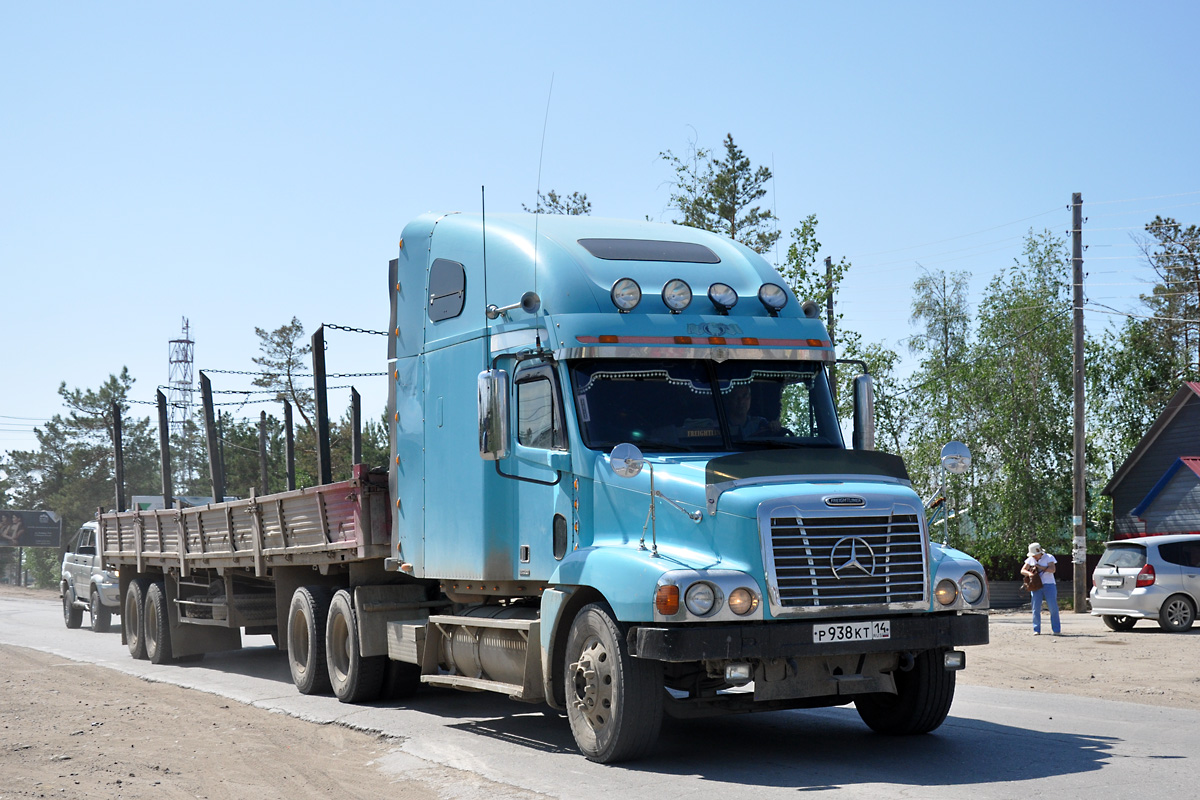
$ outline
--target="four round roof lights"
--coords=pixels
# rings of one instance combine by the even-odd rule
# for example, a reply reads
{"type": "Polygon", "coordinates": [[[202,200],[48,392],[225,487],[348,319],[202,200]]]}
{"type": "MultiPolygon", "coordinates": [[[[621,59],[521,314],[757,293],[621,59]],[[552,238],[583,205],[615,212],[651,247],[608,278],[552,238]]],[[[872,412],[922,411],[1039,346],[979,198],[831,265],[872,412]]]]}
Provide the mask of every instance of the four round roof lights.
{"type": "MultiPolygon", "coordinates": [[[[638,306],[642,298],[641,288],[634,279],[626,277],[615,281],[610,293],[613,304],[622,313],[628,313],[638,306]]],[[[662,290],[662,299],[670,313],[677,314],[688,308],[694,297],[690,285],[682,279],[676,278],[667,281],[662,290]]],[[[707,295],[718,314],[727,315],[737,304],[739,297],[735,289],[728,284],[717,282],[709,287],[707,295]]],[[[776,316],[788,303],[788,293],[783,287],[773,283],[765,283],[758,289],[758,298],[771,316],[776,316]]]]}

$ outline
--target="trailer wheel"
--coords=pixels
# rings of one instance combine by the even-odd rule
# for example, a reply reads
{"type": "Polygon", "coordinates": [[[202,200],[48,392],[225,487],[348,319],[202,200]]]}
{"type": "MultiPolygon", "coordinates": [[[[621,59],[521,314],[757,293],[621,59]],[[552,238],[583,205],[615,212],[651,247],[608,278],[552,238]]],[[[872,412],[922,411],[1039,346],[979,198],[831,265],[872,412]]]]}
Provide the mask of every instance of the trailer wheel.
{"type": "Polygon", "coordinates": [[[346,590],[340,590],[333,596],[326,626],[326,657],[329,676],[334,693],[342,703],[364,702],[378,699],[382,690],[388,660],[386,656],[375,656],[365,657],[361,655],[357,619],[351,594],[346,590]]]}
{"type": "Polygon", "coordinates": [[[913,668],[907,672],[899,671],[893,674],[898,694],[873,694],[861,696],[854,702],[860,717],[874,732],[891,735],[910,735],[927,733],[939,727],[945,719],[953,701],[956,672],[943,668],[943,650],[928,650],[916,656],[913,668]]]}
{"type": "Polygon", "coordinates": [[[331,596],[330,589],[322,586],[298,587],[292,596],[287,623],[287,641],[289,665],[294,684],[301,694],[326,694],[331,689],[325,654],[325,630],[331,596]]]}
{"type": "Polygon", "coordinates": [[[146,593],[144,621],[146,656],[152,663],[161,664],[169,663],[172,659],[169,618],[164,584],[160,582],[152,583],[146,593]]]}
{"type": "Polygon", "coordinates": [[[661,663],[634,658],[629,653],[625,638],[605,606],[591,603],[582,609],[572,624],[566,644],[565,693],[568,719],[577,745],[587,759],[602,763],[610,763],[637,758],[645,754],[657,740],[662,721],[664,684],[661,663]]]}
{"type": "Polygon", "coordinates": [[[89,601],[90,623],[91,631],[99,633],[105,633],[111,628],[111,610],[102,604],[99,593],[94,586],[91,590],[89,601]]]}
{"type": "Polygon", "coordinates": [[[81,627],[83,610],[75,606],[74,599],[74,592],[72,588],[68,587],[63,590],[62,600],[64,620],[66,628],[71,629],[77,629],[81,627]]]}
{"type": "Polygon", "coordinates": [[[142,660],[147,659],[144,621],[145,611],[145,600],[150,582],[147,578],[139,577],[130,582],[126,591],[122,619],[123,630],[128,649],[132,658],[142,660]]]}

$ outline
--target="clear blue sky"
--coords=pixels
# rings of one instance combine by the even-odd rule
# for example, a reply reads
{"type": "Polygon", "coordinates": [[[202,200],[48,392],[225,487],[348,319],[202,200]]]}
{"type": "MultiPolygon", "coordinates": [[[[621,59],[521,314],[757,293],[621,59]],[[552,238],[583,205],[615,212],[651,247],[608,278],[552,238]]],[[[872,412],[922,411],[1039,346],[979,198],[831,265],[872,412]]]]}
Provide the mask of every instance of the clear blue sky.
{"type": "MultiPolygon", "coordinates": [[[[386,267],[405,222],[427,210],[477,210],[486,184],[489,212],[516,210],[535,201],[544,121],[541,189],[586,192],[597,216],[667,219],[669,168],[657,157],[662,149],[685,153],[690,139],[715,148],[729,131],[749,157],[776,172],[768,202],[788,232],[809,212],[819,215],[822,253],[854,263],[839,301],[847,326],[903,351],[916,266],[970,272],[975,298],[998,269],[1011,264],[1029,227],[1065,233],[1071,192],[1084,193],[1089,300],[1131,311],[1148,275],[1129,236],[1157,213],[1199,222],[1197,3],[692,3],[157,3],[7,2],[0,9],[0,451],[33,446],[32,427],[61,410],[57,386],[94,387],[126,365],[137,380],[134,398],[148,401],[168,377],[168,342],[190,318],[198,369],[250,370],[258,347],[253,327],[274,328],[298,315],[310,331],[322,322],[381,329],[387,325],[386,267]]],[[[386,351],[382,338],[331,333],[328,359],[331,372],[382,371],[386,351]]],[[[384,378],[357,379],[369,414],[383,412],[384,378]]],[[[249,388],[249,378],[214,376],[217,389],[249,388]]],[[[1091,314],[1088,329],[1099,333],[1113,319],[1091,314]]]]}

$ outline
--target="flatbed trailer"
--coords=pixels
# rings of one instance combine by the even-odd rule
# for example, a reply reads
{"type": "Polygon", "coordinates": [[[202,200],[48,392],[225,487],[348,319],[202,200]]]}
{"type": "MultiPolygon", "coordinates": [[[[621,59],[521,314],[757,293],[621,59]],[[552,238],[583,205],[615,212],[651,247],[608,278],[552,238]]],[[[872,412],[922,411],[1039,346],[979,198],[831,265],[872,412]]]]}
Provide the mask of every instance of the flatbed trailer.
{"type": "MultiPolygon", "coordinates": [[[[371,586],[357,603],[356,628],[368,628],[366,655],[386,656],[385,620],[425,618],[424,588],[383,569],[389,550],[390,520],[386,474],[356,465],[352,479],[324,485],[198,507],[102,513],[97,518],[99,545],[106,563],[117,567],[124,613],[131,614],[122,627],[123,640],[135,657],[144,657],[158,663],[241,647],[241,634],[270,634],[284,650],[290,610],[298,590],[324,598],[340,590],[351,592],[371,586]]],[[[301,610],[297,624],[315,634],[289,643],[302,664],[324,656],[324,625],[322,609],[301,610]]],[[[360,650],[365,638],[354,631],[360,650]]]]}

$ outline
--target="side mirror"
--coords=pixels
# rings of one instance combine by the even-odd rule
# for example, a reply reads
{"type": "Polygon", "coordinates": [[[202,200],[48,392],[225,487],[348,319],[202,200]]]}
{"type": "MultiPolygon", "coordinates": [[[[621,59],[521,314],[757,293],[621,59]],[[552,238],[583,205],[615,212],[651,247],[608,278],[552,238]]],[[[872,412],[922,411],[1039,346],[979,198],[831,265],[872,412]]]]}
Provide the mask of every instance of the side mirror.
{"type": "Polygon", "coordinates": [[[952,474],[958,475],[964,473],[970,469],[972,464],[972,458],[969,448],[965,444],[958,441],[950,441],[941,449],[941,465],[943,469],[952,474]]]}
{"type": "Polygon", "coordinates": [[[645,464],[642,452],[634,444],[622,443],[614,447],[609,457],[611,467],[616,474],[623,478],[632,478],[639,474],[645,464]]]}
{"type": "Polygon", "coordinates": [[[853,440],[852,444],[855,450],[875,450],[875,444],[874,403],[873,380],[869,374],[861,374],[853,380],[853,411],[854,417],[853,440]]]}
{"type": "Polygon", "coordinates": [[[492,369],[481,372],[477,377],[479,446],[480,457],[484,460],[502,460],[508,457],[509,440],[508,421],[508,374],[503,370],[492,369]]]}

